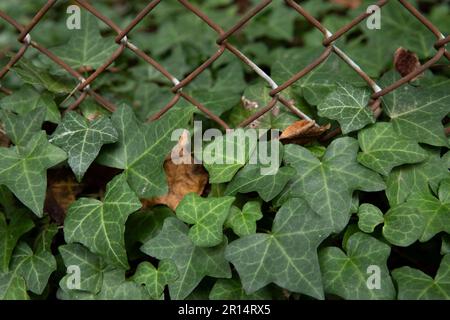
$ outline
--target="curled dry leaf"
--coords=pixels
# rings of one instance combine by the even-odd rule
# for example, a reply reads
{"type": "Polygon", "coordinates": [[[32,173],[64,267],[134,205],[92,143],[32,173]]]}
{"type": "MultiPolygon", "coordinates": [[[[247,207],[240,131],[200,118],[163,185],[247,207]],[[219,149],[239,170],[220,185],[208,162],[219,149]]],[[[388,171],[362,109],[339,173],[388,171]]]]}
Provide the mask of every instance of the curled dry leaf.
{"type": "Polygon", "coordinates": [[[331,127],[330,124],[323,126],[317,126],[315,121],[301,120],[294,123],[283,131],[279,139],[282,143],[287,144],[300,144],[300,145],[309,143],[317,139],[331,127]]]}
{"type": "MultiPolygon", "coordinates": [[[[394,57],[394,63],[395,69],[399,72],[402,77],[406,76],[420,68],[421,64],[418,57],[415,53],[401,47],[396,50],[394,57]]],[[[411,79],[413,80],[418,79],[417,78],[411,79]]]]}
{"type": "Polygon", "coordinates": [[[191,162],[187,163],[179,164],[174,163],[170,157],[165,160],[164,167],[165,172],[169,189],[169,192],[165,195],[149,199],[143,199],[142,202],[144,207],[149,207],[160,204],[166,205],[173,210],[175,210],[181,200],[189,193],[196,193],[201,195],[208,181],[208,174],[202,165],[194,164],[194,160],[191,155],[184,154],[185,146],[189,143],[188,138],[187,131],[181,135],[178,144],[174,147],[175,153],[183,157],[190,157],[191,162]]]}
{"type": "Polygon", "coordinates": [[[331,0],[331,2],[338,4],[350,9],[355,9],[361,6],[362,2],[362,0],[331,0]]]}

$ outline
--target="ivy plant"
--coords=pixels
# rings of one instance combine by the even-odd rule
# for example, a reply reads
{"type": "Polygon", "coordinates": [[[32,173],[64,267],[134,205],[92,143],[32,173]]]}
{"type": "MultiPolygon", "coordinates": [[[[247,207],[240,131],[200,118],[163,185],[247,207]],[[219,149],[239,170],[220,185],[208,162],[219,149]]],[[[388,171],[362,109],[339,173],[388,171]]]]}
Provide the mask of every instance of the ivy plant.
{"type": "MultiPolygon", "coordinates": [[[[14,29],[0,25],[0,69],[9,71],[0,75],[0,300],[45,299],[89,300],[122,299],[138,300],[191,299],[232,300],[375,299],[450,299],[450,65],[446,56],[434,62],[436,37],[397,1],[389,1],[382,9],[382,30],[369,30],[363,21],[332,43],[333,49],[320,64],[274,96],[273,89],[291,79],[323,53],[323,34],[283,1],[274,1],[228,38],[216,52],[217,32],[176,1],[161,1],[122,41],[114,42],[117,33],[87,10],[81,8],[80,29],[67,29],[67,2],[57,1],[30,32],[32,44],[18,43],[14,29]],[[422,65],[429,68],[408,81],[399,80],[422,65]],[[177,79],[169,80],[154,67],[156,61],[177,79]],[[401,85],[376,97],[372,94],[401,81],[401,85]],[[191,80],[176,92],[172,86],[187,77],[191,80]],[[19,60],[9,63],[19,50],[26,50],[19,60]],[[90,84],[81,91],[78,86],[88,78],[90,84]],[[213,54],[221,55],[211,64],[209,59],[213,54]],[[208,61],[206,69],[195,69],[208,61]]],[[[299,3],[333,33],[364,11],[373,1],[306,1],[299,3]]],[[[191,1],[191,5],[205,13],[226,31],[260,1],[191,1]]],[[[92,1],[92,5],[123,29],[146,5],[139,1],[92,1]]],[[[446,36],[449,32],[450,10],[436,1],[407,1],[421,10],[446,36]]],[[[0,10],[26,24],[40,8],[33,0],[22,6],[10,1],[1,1],[0,10]]]]}

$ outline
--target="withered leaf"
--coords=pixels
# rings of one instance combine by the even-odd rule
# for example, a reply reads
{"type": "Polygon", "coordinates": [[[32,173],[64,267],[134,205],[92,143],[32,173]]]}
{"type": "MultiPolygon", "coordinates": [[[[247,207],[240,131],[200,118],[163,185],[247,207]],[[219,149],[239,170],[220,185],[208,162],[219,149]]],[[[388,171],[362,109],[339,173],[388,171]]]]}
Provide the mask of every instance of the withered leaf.
{"type": "Polygon", "coordinates": [[[159,204],[165,204],[173,210],[175,210],[179,203],[186,194],[194,192],[201,195],[208,181],[208,175],[205,169],[199,164],[174,164],[171,159],[167,159],[164,164],[164,168],[169,187],[169,192],[165,195],[147,200],[143,200],[143,206],[148,207],[159,204]]]}
{"type": "Polygon", "coordinates": [[[418,57],[415,53],[401,47],[396,50],[394,57],[394,63],[395,69],[399,72],[402,77],[406,76],[420,68],[421,64],[418,57]]]}
{"type": "MultiPolygon", "coordinates": [[[[194,160],[192,156],[188,155],[190,157],[191,161],[187,163],[178,164],[174,163],[170,157],[165,160],[164,169],[168,183],[169,188],[169,192],[165,195],[149,199],[142,200],[143,206],[146,207],[150,207],[158,204],[162,204],[166,205],[173,210],[175,210],[179,203],[184,197],[186,195],[193,192],[201,195],[208,181],[208,174],[202,165],[194,164],[194,160]]],[[[181,137],[175,148],[180,156],[185,157],[184,150],[186,150],[184,147],[189,143],[187,133],[186,131],[181,137]]]]}
{"type": "Polygon", "coordinates": [[[294,123],[283,131],[279,139],[279,140],[285,144],[306,144],[314,141],[318,138],[332,126],[329,124],[325,126],[316,126],[316,121],[301,120],[294,123]]]}

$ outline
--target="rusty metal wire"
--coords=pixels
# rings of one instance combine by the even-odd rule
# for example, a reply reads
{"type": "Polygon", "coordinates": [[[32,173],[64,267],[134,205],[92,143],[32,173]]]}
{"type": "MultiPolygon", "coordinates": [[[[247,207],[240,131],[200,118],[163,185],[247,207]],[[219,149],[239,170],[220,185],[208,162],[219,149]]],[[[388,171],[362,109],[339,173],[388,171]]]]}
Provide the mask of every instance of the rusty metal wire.
{"type": "MultiPolygon", "coordinates": [[[[323,41],[324,51],[319,57],[283,83],[279,85],[256,64],[228,41],[233,35],[244,27],[248,22],[271,4],[272,0],[264,0],[244,14],[235,25],[226,31],[212,20],[202,11],[186,0],[177,0],[180,4],[199,18],[218,34],[216,42],[217,51],[183,79],[179,80],[170,73],[159,63],[131,42],[128,38],[129,33],[151,12],[156,9],[162,0],[151,0],[128,25],[122,29],[114,22],[99,11],[87,0],[74,0],[77,4],[102,21],[116,33],[115,41],[118,46],[112,55],[86,79],[77,71],[72,68],[56,55],[36,42],[32,40],[31,33],[34,27],[43,19],[45,15],[55,4],[58,0],[48,0],[27,25],[23,26],[4,12],[0,11],[0,17],[12,26],[20,33],[17,39],[22,45],[20,49],[0,71],[0,81],[8,72],[24,55],[30,46],[45,55],[75,78],[78,82],[70,96],[75,95],[75,100],[66,110],[75,110],[89,95],[101,105],[112,112],[116,109],[115,105],[93,90],[91,85],[98,76],[107,70],[122,53],[127,49],[156,69],[174,85],[171,89],[174,96],[169,103],[148,119],[150,121],[156,120],[169,110],[181,99],[186,100],[227,130],[230,126],[193,97],[182,91],[187,86],[226,52],[230,52],[249,67],[271,87],[270,95],[271,99],[267,105],[238,125],[244,127],[250,124],[274,108],[278,102],[282,104],[301,119],[313,121],[295,106],[294,102],[282,96],[283,91],[308,74],[323,63],[330,55],[335,54],[347,64],[366,82],[373,92],[369,106],[377,118],[381,113],[381,98],[405,84],[434,65],[443,57],[450,59],[450,53],[445,47],[450,41],[450,36],[446,37],[424,16],[410,3],[405,0],[398,0],[407,11],[431,31],[436,38],[435,47],[436,51],[435,55],[415,71],[400,79],[387,87],[382,88],[372,79],[343,51],[335,45],[336,41],[374,13],[375,12],[364,12],[333,34],[294,0],[285,0],[286,5],[294,10],[322,33],[324,37],[323,41]]],[[[326,134],[322,139],[326,140],[341,133],[339,128],[326,134]]],[[[388,4],[390,0],[382,0],[375,3],[379,8],[388,4]]],[[[12,94],[11,90],[0,86],[0,91],[6,94],[12,94]]]]}

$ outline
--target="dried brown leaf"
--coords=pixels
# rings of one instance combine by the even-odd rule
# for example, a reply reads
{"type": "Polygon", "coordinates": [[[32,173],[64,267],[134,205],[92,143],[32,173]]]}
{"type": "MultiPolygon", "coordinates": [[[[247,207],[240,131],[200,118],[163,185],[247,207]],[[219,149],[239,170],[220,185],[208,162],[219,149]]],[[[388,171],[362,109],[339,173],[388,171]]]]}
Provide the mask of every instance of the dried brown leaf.
{"type": "Polygon", "coordinates": [[[165,161],[164,167],[169,187],[169,191],[166,195],[146,200],[142,200],[144,207],[150,207],[154,205],[161,204],[166,205],[174,211],[185,195],[194,192],[201,195],[208,181],[208,175],[205,169],[201,165],[195,164],[175,164],[169,159],[165,161]]]}
{"type": "Polygon", "coordinates": [[[316,126],[315,121],[301,120],[294,123],[285,129],[280,136],[279,140],[285,144],[306,144],[314,141],[318,139],[325,132],[331,127],[329,124],[325,126],[316,126]]]}
{"type": "Polygon", "coordinates": [[[400,47],[396,51],[394,55],[394,61],[395,69],[399,72],[402,77],[406,76],[420,68],[421,64],[418,57],[415,53],[400,47]]]}
{"type": "MultiPolygon", "coordinates": [[[[202,165],[194,164],[194,160],[191,155],[187,155],[191,160],[189,163],[179,164],[174,163],[171,158],[165,159],[164,168],[169,188],[169,191],[166,195],[150,199],[143,199],[142,202],[144,207],[150,207],[159,204],[167,205],[169,207],[174,211],[185,195],[194,192],[201,195],[208,181],[208,174],[202,165]]],[[[187,156],[184,153],[185,147],[189,142],[187,132],[181,136],[175,149],[177,154],[183,157],[187,156]]]]}

